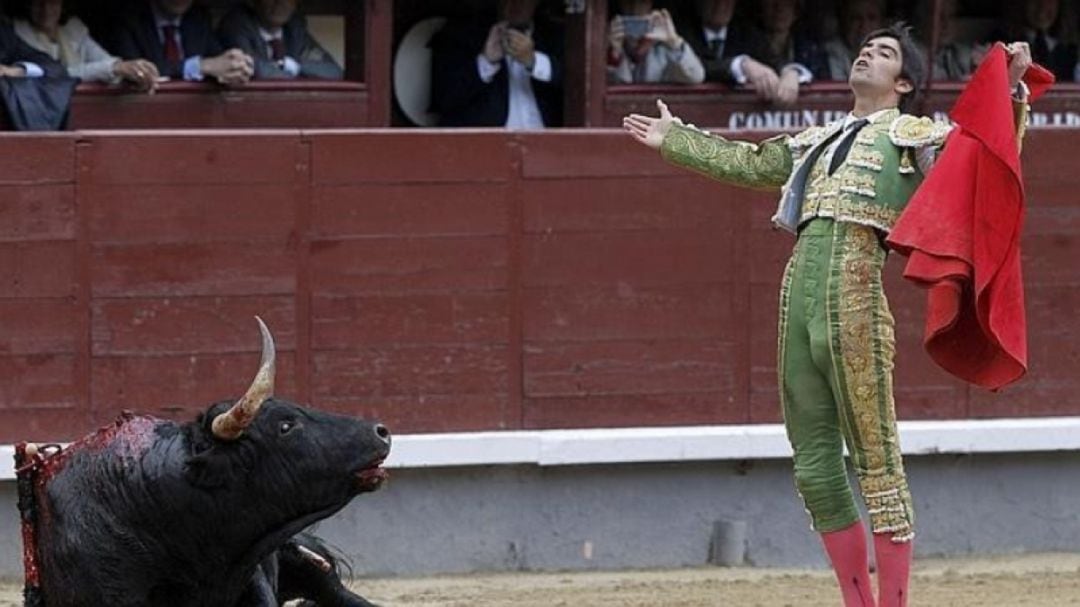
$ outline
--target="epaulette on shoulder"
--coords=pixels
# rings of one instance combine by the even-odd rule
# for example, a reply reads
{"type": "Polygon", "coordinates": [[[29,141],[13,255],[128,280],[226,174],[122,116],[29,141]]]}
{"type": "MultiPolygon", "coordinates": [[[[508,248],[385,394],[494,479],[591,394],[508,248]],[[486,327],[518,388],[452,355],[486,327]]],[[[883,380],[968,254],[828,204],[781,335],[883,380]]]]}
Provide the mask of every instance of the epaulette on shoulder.
{"type": "Polygon", "coordinates": [[[828,126],[812,126],[787,139],[789,148],[795,151],[806,149],[812,147],[823,139],[826,135],[828,131],[828,126]]]}
{"type": "Polygon", "coordinates": [[[941,145],[953,127],[949,123],[935,121],[928,117],[918,117],[907,114],[902,114],[891,122],[889,130],[889,137],[893,144],[902,147],[921,148],[921,147],[941,145]]]}

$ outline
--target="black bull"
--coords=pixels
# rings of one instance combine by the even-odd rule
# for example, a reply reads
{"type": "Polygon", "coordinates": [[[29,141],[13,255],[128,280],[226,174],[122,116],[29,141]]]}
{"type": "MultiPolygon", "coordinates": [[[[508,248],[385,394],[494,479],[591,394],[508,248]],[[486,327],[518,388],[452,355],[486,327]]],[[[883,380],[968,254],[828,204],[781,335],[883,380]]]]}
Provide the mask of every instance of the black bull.
{"type": "Polygon", "coordinates": [[[63,450],[19,445],[20,508],[23,512],[28,606],[60,607],[103,606],[224,607],[278,605],[292,598],[306,598],[318,605],[370,605],[341,586],[334,560],[315,539],[299,532],[340,510],[356,495],[377,489],[387,477],[380,465],[390,451],[390,433],[383,425],[315,411],[273,397],[274,347],[270,333],[259,320],[263,335],[263,363],[248,393],[235,403],[216,403],[194,422],[183,424],[129,414],[63,450]]]}

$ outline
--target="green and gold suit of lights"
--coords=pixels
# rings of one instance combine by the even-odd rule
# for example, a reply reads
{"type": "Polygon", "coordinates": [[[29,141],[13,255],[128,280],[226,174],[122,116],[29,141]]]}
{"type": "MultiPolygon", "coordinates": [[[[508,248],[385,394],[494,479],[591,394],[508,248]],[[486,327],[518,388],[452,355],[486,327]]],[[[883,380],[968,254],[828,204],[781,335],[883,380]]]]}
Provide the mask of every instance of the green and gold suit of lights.
{"type": "MultiPolygon", "coordinates": [[[[811,128],[794,136],[780,135],[757,144],[730,140],[676,123],[664,138],[660,152],[667,161],[730,184],[759,189],[780,189],[783,201],[801,164],[812,157],[815,164],[804,169],[805,183],[797,209],[798,238],[783,275],[780,297],[778,368],[781,401],[787,434],[793,448],[795,481],[817,532],[842,530],[859,520],[842,452],[845,442],[870,516],[873,533],[890,533],[894,542],[912,539],[914,515],[897,435],[892,379],[895,348],[894,322],[882,288],[881,269],[887,255],[880,240],[891,228],[924,176],[922,166],[928,166],[949,132],[949,125],[888,110],[873,115],[871,122],[858,132],[847,156],[831,176],[827,172],[827,154],[812,154],[816,146],[827,147],[843,124],[811,128]]],[[[1018,107],[1018,124],[1024,124],[1024,107],[1018,107]]]]}

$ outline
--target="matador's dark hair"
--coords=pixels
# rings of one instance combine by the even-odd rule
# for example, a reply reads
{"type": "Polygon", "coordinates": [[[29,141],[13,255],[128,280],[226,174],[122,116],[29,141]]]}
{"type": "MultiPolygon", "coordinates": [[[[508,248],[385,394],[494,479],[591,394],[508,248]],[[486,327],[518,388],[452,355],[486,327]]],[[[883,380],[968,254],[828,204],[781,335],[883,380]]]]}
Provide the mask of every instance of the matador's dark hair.
{"type": "Polygon", "coordinates": [[[912,91],[901,96],[899,103],[899,109],[905,113],[913,109],[921,93],[926,81],[927,70],[925,57],[914,40],[911,27],[901,21],[871,32],[864,38],[856,52],[858,52],[872,40],[877,38],[886,37],[894,39],[899,43],[902,63],[900,77],[909,81],[912,85],[912,91]]]}

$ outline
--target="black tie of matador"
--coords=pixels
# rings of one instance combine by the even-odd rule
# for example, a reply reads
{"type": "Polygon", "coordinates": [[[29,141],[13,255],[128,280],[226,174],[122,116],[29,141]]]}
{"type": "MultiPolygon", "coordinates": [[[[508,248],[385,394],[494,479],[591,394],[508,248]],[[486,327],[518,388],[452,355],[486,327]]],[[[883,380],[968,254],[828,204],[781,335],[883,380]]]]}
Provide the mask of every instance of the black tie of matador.
{"type": "Polygon", "coordinates": [[[833,153],[828,170],[828,175],[832,175],[836,171],[846,158],[859,130],[868,124],[869,120],[865,118],[853,122],[849,127],[847,131],[841,139],[833,153]]]}

